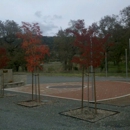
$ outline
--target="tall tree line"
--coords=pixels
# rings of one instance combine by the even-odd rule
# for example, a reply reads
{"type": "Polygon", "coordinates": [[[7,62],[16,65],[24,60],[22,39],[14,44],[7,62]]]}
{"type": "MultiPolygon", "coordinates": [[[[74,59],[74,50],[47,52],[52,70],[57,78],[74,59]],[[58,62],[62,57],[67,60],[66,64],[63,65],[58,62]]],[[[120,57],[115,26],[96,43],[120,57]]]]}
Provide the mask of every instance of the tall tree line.
{"type": "Polygon", "coordinates": [[[6,20],[5,22],[1,21],[0,22],[0,47],[2,47],[6,50],[8,59],[8,63],[6,67],[7,68],[11,68],[9,69],[13,68],[16,71],[18,71],[19,66],[25,66],[24,55],[24,54],[21,48],[21,43],[20,39],[17,38],[16,34],[19,32],[21,32],[20,26],[14,21],[12,20],[6,20]]]}
{"type": "MultiPolygon", "coordinates": [[[[130,33],[130,5],[119,12],[119,15],[107,15],[102,18],[101,18],[99,22],[91,23],[93,24],[88,27],[86,27],[86,29],[93,28],[95,31],[96,35],[100,38],[102,38],[106,36],[107,35],[109,35],[109,38],[105,44],[105,48],[107,55],[107,60],[113,62],[113,64],[119,66],[122,61],[124,61],[125,57],[125,49],[127,49],[129,54],[129,57],[128,57],[130,60],[130,49],[129,45],[130,33]]],[[[65,66],[65,62],[67,64],[71,64],[66,62],[67,60],[65,59],[69,56],[71,60],[73,56],[79,52],[76,52],[76,48],[72,47],[72,41],[67,41],[71,38],[74,39],[74,37],[65,32],[67,31],[65,30],[69,29],[77,31],[80,33],[80,29],[76,28],[76,24],[78,20],[71,20],[69,23],[69,27],[64,30],[60,29],[57,34],[57,37],[55,37],[54,45],[57,50],[56,49],[57,54],[59,57],[60,61],[64,63],[64,67],[65,66]],[[70,52],[72,54],[70,57],[70,52]],[[69,50],[69,53],[66,51],[69,50]],[[73,54],[72,52],[73,50],[73,54]]],[[[105,60],[103,60],[101,66],[101,68],[102,70],[105,66],[105,60]]],[[[71,61],[70,59],[68,62],[71,61]]],[[[66,71],[66,66],[65,69],[66,71]]]]}
{"type": "MultiPolygon", "coordinates": [[[[125,7],[127,8],[122,9],[119,13],[119,15],[107,15],[100,19],[100,21],[93,23],[88,27],[84,27],[87,29],[93,28],[95,31],[97,37],[102,38],[106,36],[108,34],[110,35],[108,40],[105,44],[105,50],[107,54],[107,59],[112,62],[116,65],[119,66],[122,61],[124,60],[125,56],[125,49],[129,50],[128,51],[129,57],[128,57],[130,61],[130,49],[129,45],[130,33],[130,6],[125,7]]],[[[42,39],[42,43],[47,45],[50,49],[50,56],[45,58],[46,61],[60,61],[63,65],[64,70],[67,71],[71,70],[74,68],[72,62],[73,55],[74,56],[79,54],[79,53],[77,48],[73,46],[72,42],[73,43],[76,37],[67,31],[69,29],[76,31],[80,33],[80,29],[76,28],[76,24],[78,20],[71,20],[68,25],[69,25],[65,30],[61,29],[58,31],[56,36],[51,37],[43,36],[42,39]]],[[[6,50],[8,59],[8,63],[6,67],[7,68],[13,68],[13,70],[18,71],[18,70],[20,66],[25,70],[26,70],[26,62],[24,58],[24,53],[21,47],[22,40],[17,37],[17,33],[22,31],[20,27],[15,21],[11,20],[1,21],[0,19],[0,48],[4,48],[6,50]]],[[[104,68],[105,62],[103,59],[101,66],[102,70],[104,68]]]]}

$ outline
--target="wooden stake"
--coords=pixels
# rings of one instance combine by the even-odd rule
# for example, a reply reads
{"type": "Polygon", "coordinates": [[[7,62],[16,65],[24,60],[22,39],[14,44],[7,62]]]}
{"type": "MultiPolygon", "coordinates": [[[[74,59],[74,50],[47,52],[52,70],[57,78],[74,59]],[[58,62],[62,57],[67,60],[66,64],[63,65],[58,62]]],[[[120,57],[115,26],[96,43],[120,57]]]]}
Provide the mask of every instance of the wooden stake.
{"type": "Polygon", "coordinates": [[[97,114],[97,107],[96,94],[96,90],[95,77],[95,69],[94,71],[94,92],[95,104],[95,114],[97,114]]]}

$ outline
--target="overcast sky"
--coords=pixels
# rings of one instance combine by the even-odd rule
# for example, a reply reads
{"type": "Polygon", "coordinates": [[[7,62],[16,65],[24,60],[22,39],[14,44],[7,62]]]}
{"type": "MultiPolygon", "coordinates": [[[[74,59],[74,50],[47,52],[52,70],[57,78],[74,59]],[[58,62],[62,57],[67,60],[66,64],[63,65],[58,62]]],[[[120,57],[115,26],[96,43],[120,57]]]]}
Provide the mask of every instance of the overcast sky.
{"type": "Polygon", "coordinates": [[[23,21],[32,23],[33,22],[38,22],[40,26],[44,36],[51,36],[56,35],[56,34],[60,28],[64,29],[68,27],[69,26],[68,24],[70,20],[74,20],[83,19],[85,20],[86,27],[90,25],[94,22],[97,22],[102,18],[107,15],[111,15],[113,14],[118,15],[121,10],[130,5],[130,0],[1,0],[0,3],[0,20],[2,21],[9,20],[13,20],[19,24],[23,21]]]}

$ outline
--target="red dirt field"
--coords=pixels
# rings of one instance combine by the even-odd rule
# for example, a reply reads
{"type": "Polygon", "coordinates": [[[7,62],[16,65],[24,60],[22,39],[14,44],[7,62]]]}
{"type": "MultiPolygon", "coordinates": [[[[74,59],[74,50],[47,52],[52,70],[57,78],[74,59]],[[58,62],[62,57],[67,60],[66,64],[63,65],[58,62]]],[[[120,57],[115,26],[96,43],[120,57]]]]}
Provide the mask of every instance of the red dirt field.
{"type": "MultiPolygon", "coordinates": [[[[81,82],[68,82],[64,83],[54,83],[40,84],[40,94],[42,95],[53,96],[65,98],[80,99],[81,99],[81,82]],[[73,86],[70,88],[65,88],[65,86],[73,86]],[[75,87],[74,89],[74,86],[78,86],[80,87],[75,87]],[[59,88],[54,88],[57,87],[59,88]],[[50,87],[52,88],[49,88],[50,87]]],[[[96,96],[97,100],[102,100],[106,99],[119,97],[122,96],[129,95],[130,93],[130,84],[128,82],[114,81],[96,81],[96,96]]],[[[8,90],[18,92],[31,93],[32,91],[32,86],[30,85],[25,86],[12,88],[5,89],[8,90]]],[[[87,100],[88,98],[88,90],[87,83],[85,83],[84,92],[84,100],[87,100]]],[[[89,92],[90,92],[89,96],[90,102],[92,99],[92,88],[90,84],[89,88],[89,92]]]]}

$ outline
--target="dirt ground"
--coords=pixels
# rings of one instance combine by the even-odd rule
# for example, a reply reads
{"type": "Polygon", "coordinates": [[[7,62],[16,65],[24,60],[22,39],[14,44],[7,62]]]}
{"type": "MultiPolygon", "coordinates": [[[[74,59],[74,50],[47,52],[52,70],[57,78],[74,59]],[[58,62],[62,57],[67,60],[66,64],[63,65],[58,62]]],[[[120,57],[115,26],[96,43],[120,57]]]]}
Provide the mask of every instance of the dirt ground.
{"type": "MultiPolygon", "coordinates": [[[[125,104],[128,105],[130,104],[130,83],[126,82],[118,81],[97,81],[96,84],[96,95],[97,101],[100,101],[100,103],[104,103],[113,104],[113,103],[119,105],[122,104],[120,102],[125,105],[125,104]],[[118,103],[116,103],[114,103],[117,102],[118,99],[118,103]],[[109,101],[105,101],[108,100],[109,98],[109,101]],[[127,100],[128,98],[128,102],[127,100]]],[[[40,94],[43,95],[51,96],[70,99],[79,100],[81,99],[81,95],[82,91],[81,82],[68,82],[64,83],[54,83],[40,84],[40,94]]],[[[32,93],[32,85],[26,85],[26,86],[11,88],[6,89],[8,90],[17,92],[32,93]]],[[[89,85],[89,89],[88,90],[87,84],[88,83],[85,83],[84,88],[84,100],[88,100],[88,92],[89,90],[89,100],[92,101],[93,101],[92,87],[90,83],[89,85]]],[[[35,93],[35,89],[34,87],[34,91],[35,93]]]]}

